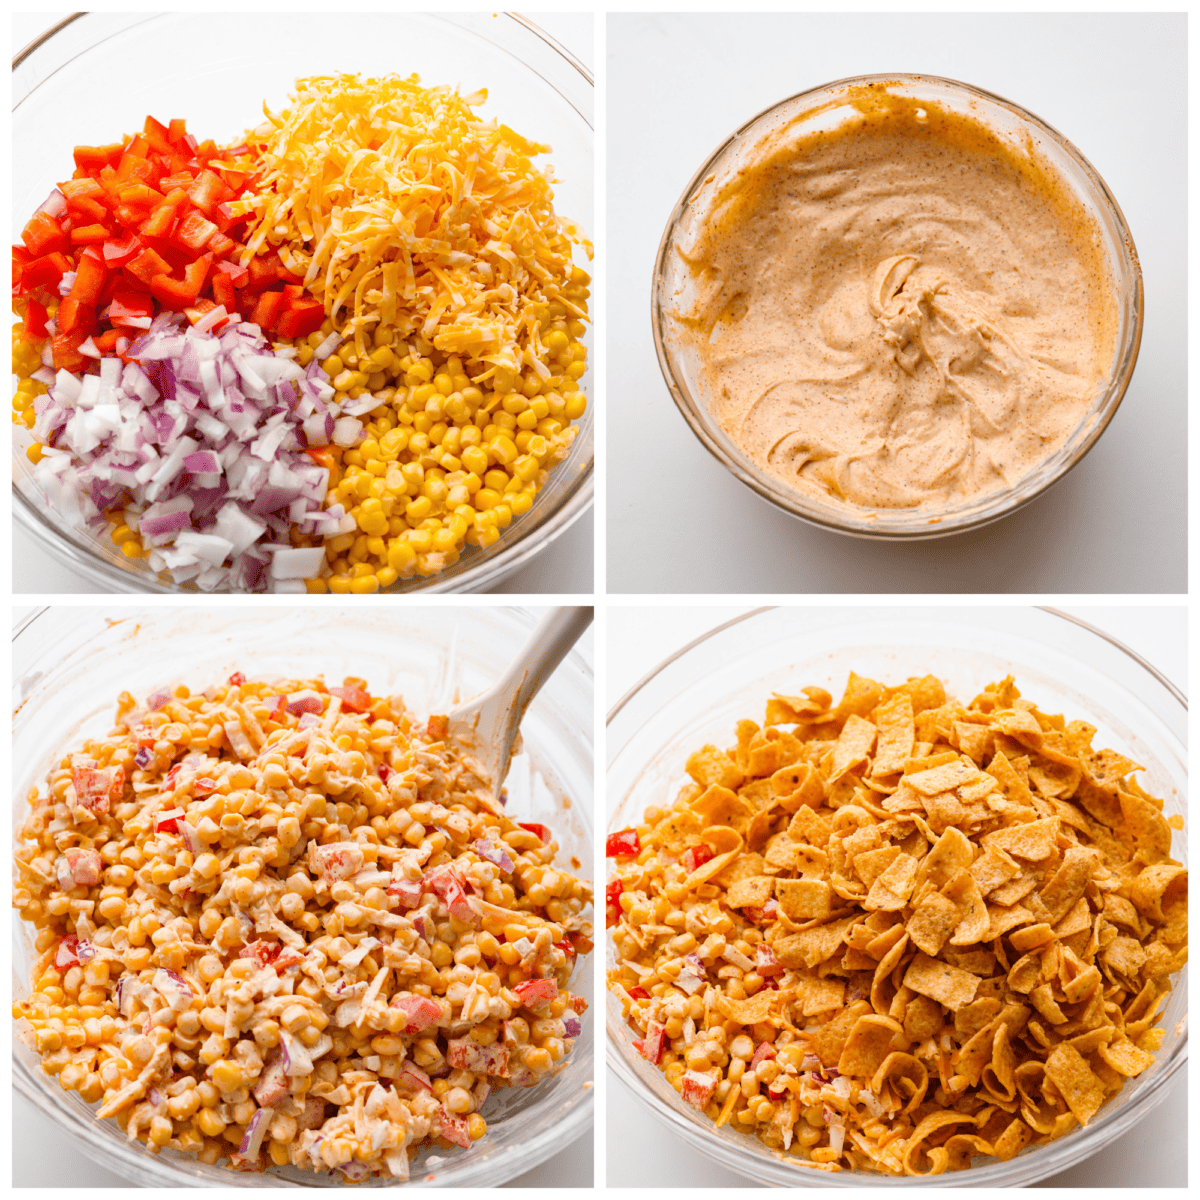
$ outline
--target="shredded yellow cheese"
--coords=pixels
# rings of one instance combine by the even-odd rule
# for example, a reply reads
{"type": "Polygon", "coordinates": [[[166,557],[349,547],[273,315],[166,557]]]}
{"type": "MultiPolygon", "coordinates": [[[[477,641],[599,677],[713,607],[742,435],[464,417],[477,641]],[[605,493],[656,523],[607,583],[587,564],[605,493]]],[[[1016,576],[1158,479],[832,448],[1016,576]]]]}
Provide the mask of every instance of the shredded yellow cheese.
{"type": "Polygon", "coordinates": [[[463,96],[448,87],[422,88],[418,76],[365,79],[355,74],[300,79],[289,108],[276,116],[263,106],[268,122],[245,137],[255,169],[254,191],[235,207],[255,215],[248,232],[246,261],[265,247],[276,246],[285,265],[300,276],[342,332],[353,337],[361,355],[380,322],[403,337],[420,333],[441,351],[488,365],[477,381],[498,368],[543,373],[546,354],[538,334],[549,303],[556,301],[581,320],[586,312],[561,293],[572,271],[573,242],[592,250],[574,224],[554,214],[551,177],[531,161],[550,148],[528,141],[503,124],[479,119],[472,109],[486,101],[486,90],[463,96]]]}

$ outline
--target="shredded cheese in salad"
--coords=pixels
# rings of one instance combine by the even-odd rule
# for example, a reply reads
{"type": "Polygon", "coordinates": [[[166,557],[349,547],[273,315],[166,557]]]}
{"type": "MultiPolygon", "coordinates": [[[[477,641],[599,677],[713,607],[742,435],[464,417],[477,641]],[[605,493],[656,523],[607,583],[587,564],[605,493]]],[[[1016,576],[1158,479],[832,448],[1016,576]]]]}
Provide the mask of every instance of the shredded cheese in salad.
{"type": "Polygon", "coordinates": [[[472,110],[487,99],[486,89],[466,95],[444,86],[424,88],[416,76],[373,79],[339,74],[299,79],[289,108],[277,115],[263,106],[268,121],[245,138],[257,174],[251,192],[233,207],[255,215],[247,237],[247,260],[268,244],[279,246],[282,260],[306,285],[362,355],[376,326],[395,327],[402,337],[421,332],[439,350],[517,372],[525,368],[548,375],[539,323],[555,300],[582,321],[587,311],[563,293],[572,271],[573,242],[592,250],[574,224],[554,214],[551,171],[539,169],[531,160],[550,148],[527,140],[505,125],[480,119],[472,110]]]}

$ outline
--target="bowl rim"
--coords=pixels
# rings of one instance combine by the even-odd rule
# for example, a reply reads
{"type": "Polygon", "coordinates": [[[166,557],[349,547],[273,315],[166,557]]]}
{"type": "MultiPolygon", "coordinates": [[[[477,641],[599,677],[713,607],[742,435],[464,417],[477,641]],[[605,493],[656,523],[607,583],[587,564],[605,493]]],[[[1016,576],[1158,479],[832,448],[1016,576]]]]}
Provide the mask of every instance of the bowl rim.
{"type": "MultiPolygon", "coordinates": [[[[530,525],[522,532],[520,518],[513,522],[514,538],[502,551],[446,579],[437,574],[414,587],[392,585],[378,594],[397,596],[478,592],[496,585],[554,543],[594,506],[595,495],[595,446],[588,461],[576,465],[576,478],[570,481],[555,508],[538,525],[530,525]]],[[[207,595],[252,595],[246,592],[205,593],[190,582],[170,586],[158,576],[145,576],[123,563],[110,562],[96,555],[75,528],[52,525],[32,498],[25,494],[14,475],[11,490],[14,522],[62,565],[88,578],[93,584],[108,585],[118,594],[207,595]]],[[[594,94],[594,75],[579,58],[533,21],[518,12],[497,13],[542,42],[580,76],[594,94]]],[[[88,16],[109,17],[121,14],[96,11],[70,14],[28,44],[11,59],[13,72],[68,26],[88,16]]],[[[595,118],[583,112],[536,67],[522,63],[548,84],[595,135],[595,118]]],[[[188,16],[179,12],[132,14],[145,19],[157,16],[188,16]]],[[[443,21],[454,14],[429,12],[424,15],[443,21]]],[[[593,404],[589,404],[588,416],[593,423],[593,442],[595,436],[593,404]]],[[[555,472],[568,468],[565,460],[556,465],[555,472]]],[[[31,92],[13,104],[18,107],[31,92]]]]}
{"type": "MultiPolygon", "coordinates": [[[[896,1177],[867,1172],[842,1172],[834,1184],[823,1173],[819,1179],[802,1173],[785,1185],[745,1170],[745,1159],[737,1157],[736,1150],[671,1108],[656,1102],[617,1048],[617,1039],[611,1026],[621,1028],[627,1024],[615,1016],[609,1004],[611,993],[605,985],[606,1023],[605,1065],[643,1107],[648,1107],[660,1125],[723,1166],[751,1180],[771,1186],[897,1187],[914,1186],[1025,1186],[1078,1164],[1101,1148],[1083,1140],[1046,1171],[1015,1182],[972,1183],[958,1180],[964,1172],[947,1172],[940,1176],[896,1177]]],[[[1182,1035],[1170,1059],[1139,1088],[1136,1102],[1102,1115],[1088,1130],[1104,1129],[1115,1137],[1127,1132],[1147,1116],[1166,1097],[1166,1089],[1189,1059],[1188,1025],[1184,1013],[1182,1035]]],[[[629,703],[647,685],[686,654],[722,632],[751,619],[788,605],[761,605],[722,622],[667,656],[629,688],[606,713],[606,731],[629,703]]],[[[1075,615],[1049,605],[1030,606],[1071,623],[1099,637],[1138,664],[1187,712],[1187,695],[1151,663],[1119,639],[1075,615]]],[[[1008,1164],[990,1158],[977,1171],[1008,1164]]],[[[1038,1148],[1048,1150],[1063,1143],[1063,1138],[1038,1148]]],[[[611,940],[606,930],[606,950],[611,950],[611,940]]],[[[1011,1162],[1019,1162],[1030,1156],[1020,1155],[1011,1162]]],[[[606,834],[610,819],[606,814],[606,834]]],[[[780,1165],[790,1166],[781,1158],[780,1165]]]]}
{"type": "Polygon", "coordinates": [[[1071,140],[1028,108],[994,92],[963,81],[926,72],[896,72],[851,76],[805,88],[762,109],[725,138],[692,176],[669,215],[655,256],[651,287],[651,326],[660,372],[683,419],[710,454],[741,483],[784,514],[819,528],[868,540],[908,542],[945,538],[979,529],[1010,516],[1039,497],[1080,463],[1100,438],[1121,405],[1136,368],[1144,324],[1144,284],[1140,259],[1124,213],[1102,176],[1071,140]],[[1008,109],[1057,143],[1088,178],[1110,210],[1121,242],[1126,246],[1132,271],[1132,320],[1113,375],[1102,394],[1099,407],[1080,422],[1093,421],[1073,454],[1022,493],[1021,484],[1035,477],[1049,459],[1045,459],[1011,488],[991,493],[963,509],[931,514],[928,520],[912,527],[890,529],[871,527],[858,511],[878,518],[883,510],[851,505],[843,515],[834,506],[818,504],[761,471],[741,451],[729,452],[699,414],[704,408],[677,378],[664,329],[669,316],[663,293],[668,258],[679,222],[718,159],[759,121],[790,104],[823,92],[877,82],[908,85],[926,82],[958,89],[1008,109]]]}

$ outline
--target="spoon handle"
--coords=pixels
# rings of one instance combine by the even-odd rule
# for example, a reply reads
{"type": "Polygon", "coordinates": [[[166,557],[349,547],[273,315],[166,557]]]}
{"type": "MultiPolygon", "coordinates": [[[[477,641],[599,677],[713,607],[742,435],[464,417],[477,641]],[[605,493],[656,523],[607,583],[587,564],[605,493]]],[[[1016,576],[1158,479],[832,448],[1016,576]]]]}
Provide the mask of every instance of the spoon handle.
{"type": "Polygon", "coordinates": [[[569,607],[553,608],[541,619],[507,673],[489,692],[493,695],[512,696],[500,742],[497,767],[497,789],[506,775],[519,728],[527,708],[542,686],[594,619],[594,607],[569,607]]]}

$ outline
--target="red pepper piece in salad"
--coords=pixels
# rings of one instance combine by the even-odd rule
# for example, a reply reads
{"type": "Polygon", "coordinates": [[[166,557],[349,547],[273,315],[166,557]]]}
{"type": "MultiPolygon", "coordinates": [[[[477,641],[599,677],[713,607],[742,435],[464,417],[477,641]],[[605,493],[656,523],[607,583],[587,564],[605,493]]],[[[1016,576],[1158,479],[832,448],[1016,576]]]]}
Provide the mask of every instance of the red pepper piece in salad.
{"type": "Polygon", "coordinates": [[[606,857],[636,857],[641,851],[640,841],[636,830],[630,828],[607,835],[606,841],[606,857]]]}

